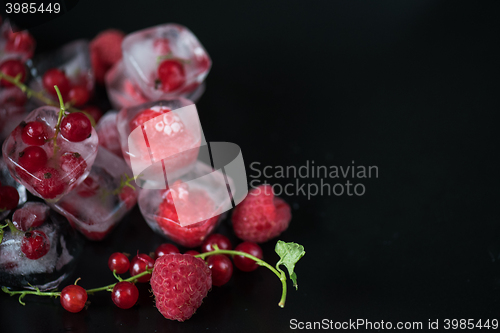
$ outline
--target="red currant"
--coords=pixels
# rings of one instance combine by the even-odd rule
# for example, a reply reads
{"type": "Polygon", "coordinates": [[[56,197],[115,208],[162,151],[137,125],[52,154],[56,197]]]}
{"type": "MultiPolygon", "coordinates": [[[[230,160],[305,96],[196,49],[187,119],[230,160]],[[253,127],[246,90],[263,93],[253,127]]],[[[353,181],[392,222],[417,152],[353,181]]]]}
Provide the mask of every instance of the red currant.
{"type": "Polygon", "coordinates": [[[183,65],[179,61],[173,60],[165,60],[158,66],[158,76],[162,86],[162,90],[165,92],[170,92],[174,91],[184,85],[186,81],[186,77],[183,65]]]}
{"type": "Polygon", "coordinates": [[[155,253],[155,259],[157,259],[162,256],[166,254],[169,254],[180,253],[179,249],[174,245],[172,244],[167,243],[163,243],[156,248],[155,253]]]}
{"type": "Polygon", "coordinates": [[[184,253],[187,254],[194,256],[200,254],[198,251],[193,250],[189,250],[184,253]]]}
{"type": "Polygon", "coordinates": [[[160,110],[162,111],[157,111],[149,109],[147,109],[143,110],[136,115],[129,123],[130,131],[132,131],[136,128],[142,125],[146,122],[165,113],[167,113],[171,111],[168,107],[164,107],[160,110]]]}
{"type": "Polygon", "coordinates": [[[50,248],[50,242],[48,238],[45,233],[39,230],[30,231],[26,232],[21,242],[21,250],[28,259],[35,260],[40,258],[44,256],[49,252],[50,248]]]}
{"type": "Polygon", "coordinates": [[[12,218],[12,222],[16,228],[22,231],[27,231],[31,228],[35,228],[40,226],[44,223],[48,216],[49,212],[49,207],[42,203],[38,202],[27,202],[23,207],[15,211],[12,218]]]}
{"type": "Polygon", "coordinates": [[[95,123],[97,123],[102,116],[103,114],[101,110],[97,107],[95,106],[89,105],[82,108],[80,109],[90,114],[93,118],[95,123]]]}
{"type": "Polygon", "coordinates": [[[62,181],[60,174],[56,169],[49,167],[45,167],[40,169],[34,173],[34,179],[31,179],[34,190],[39,194],[45,199],[52,199],[63,193],[65,189],[65,185],[62,181]]]}
{"type": "Polygon", "coordinates": [[[27,146],[23,151],[19,153],[19,158],[18,162],[20,166],[24,168],[27,172],[31,173],[35,172],[46,165],[48,158],[46,153],[44,149],[38,146],[27,146]]]}
{"type": "Polygon", "coordinates": [[[79,153],[75,152],[65,152],[60,158],[60,168],[73,179],[78,179],[84,174],[87,167],[87,163],[79,153]]]}
{"type": "Polygon", "coordinates": [[[128,258],[125,254],[118,252],[114,252],[116,253],[111,254],[108,260],[108,266],[111,271],[116,271],[117,274],[122,274],[128,271],[130,266],[130,262],[128,258]]]}
{"type": "Polygon", "coordinates": [[[137,301],[139,296],[139,292],[137,288],[133,283],[125,281],[121,281],[116,284],[113,289],[111,297],[114,304],[118,307],[122,309],[128,309],[135,305],[137,301]]]}
{"type": "Polygon", "coordinates": [[[87,88],[81,85],[75,85],[69,90],[67,98],[72,102],[75,107],[79,107],[84,105],[89,99],[90,97],[90,93],[87,89],[87,88]]]}
{"type": "Polygon", "coordinates": [[[92,130],[92,126],[90,121],[88,117],[84,114],[80,112],[76,112],[68,115],[64,117],[61,123],[60,130],[62,136],[68,140],[72,142],[80,142],[90,137],[92,130]]]}
{"type": "MultiPolygon", "coordinates": [[[[255,243],[251,242],[243,242],[236,247],[235,250],[236,251],[244,252],[249,254],[260,259],[264,258],[263,257],[263,252],[260,246],[255,243]]],[[[253,260],[240,255],[235,255],[233,258],[236,267],[243,271],[248,272],[255,270],[259,265],[253,260]]]]}
{"type": "Polygon", "coordinates": [[[43,122],[37,121],[27,122],[22,131],[21,137],[23,142],[28,145],[36,146],[40,146],[44,144],[48,140],[48,136],[46,126],[43,122]]]}
{"type": "Polygon", "coordinates": [[[89,175],[90,176],[86,177],[84,181],[77,187],[76,192],[79,196],[86,198],[96,195],[100,187],[99,183],[96,181],[89,175]]]}
{"type": "Polygon", "coordinates": [[[169,40],[166,38],[158,38],[153,41],[153,48],[155,52],[155,53],[163,55],[165,55],[171,52],[169,40]]]}
{"type": "MultiPolygon", "coordinates": [[[[21,76],[20,82],[24,82],[26,78],[26,69],[24,65],[21,61],[13,59],[10,59],[5,61],[0,64],[0,71],[7,75],[12,76],[10,77],[15,77],[20,74],[21,76]]],[[[4,79],[3,79],[1,80],[0,81],[0,86],[8,87],[12,87],[16,85],[14,84],[9,82],[4,79]]]]}
{"type": "Polygon", "coordinates": [[[17,206],[19,202],[19,194],[16,188],[15,188],[11,186],[3,186],[1,187],[0,188],[0,210],[11,210],[17,207],[17,206]]]}
{"type": "Polygon", "coordinates": [[[75,313],[80,312],[85,306],[88,297],[87,293],[85,289],[77,285],[69,285],[64,288],[61,292],[60,297],[60,302],[64,309],[70,312],[75,313]]]}
{"type": "Polygon", "coordinates": [[[62,70],[56,68],[52,68],[45,72],[42,78],[42,83],[45,90],[50,94],[55,97],[57,97],[57,93],[54,87],[56,84],[64,99],[67,95],[71,87],[70,81],[62,70]]]}
{"type": "MultiPolygon", "coordinates": [[[[132,259],[130,269],[130,276],[134,276],[145,271],[147,268],[152,269],[154,266],[154,260],[149,256],[145,254],[138,254],[132,259]]],[[[137,279],[138,282],[147,282],[151,279],[151,274],[147,274],[137,279]]]]}
{"type": "Polygon", "coordinates": [[[27,53],[28,57],[32,56],[35,45],[35,41],[29,32],[25,31],[20,31],[22,32],[13,33],[9,35],[7,42],[4,49],[8,52],[27,53]]]}
{"type": "Polygon", "coordinates": [[[216,286],[221,286],[227,283],[230,279],[232,275],[233,271],[233,266],[230,259],[224,255],[214,255],[207,258],[207,263],[212,272],[212,284],[216,286]]]}
{"type": "Polygon", "coordinates": [[[231,250],[232,246],[228,238],[225,236],[221,234],[210,234],[203,242],[201,248],[202,253],[214,251],[215,250],[212,245],[212,244],[216,244],[220,250],[231,250]]]}
{"type": "Polygon", "coordinates": [[[136,202],[137,196],[136,191],[130,187],[128,186],[124,186],[120,191],[119,196],[120,200],[125,203],[127,209],[132,209],[136,202]]]}

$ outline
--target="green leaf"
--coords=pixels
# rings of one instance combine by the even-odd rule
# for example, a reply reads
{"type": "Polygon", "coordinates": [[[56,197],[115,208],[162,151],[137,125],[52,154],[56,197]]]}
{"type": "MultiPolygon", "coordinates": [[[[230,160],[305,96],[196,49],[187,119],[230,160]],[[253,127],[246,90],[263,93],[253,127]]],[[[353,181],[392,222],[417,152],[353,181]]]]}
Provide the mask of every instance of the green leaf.
{"type": "Polygon", "coordinates": [[[284,272],[278,267],[283,264],[287,269],[290,277],[292,281],[295,288],[298,289],[297,281],[297,277],[294,271],[295,265],[305,254],[304,247],[299,244],[291,242],[287,243],[280,240],[277,243],[275,249],[276,253],[280,256],[280,259],[276,265],[276,267],[279,271],[284,272]]]}

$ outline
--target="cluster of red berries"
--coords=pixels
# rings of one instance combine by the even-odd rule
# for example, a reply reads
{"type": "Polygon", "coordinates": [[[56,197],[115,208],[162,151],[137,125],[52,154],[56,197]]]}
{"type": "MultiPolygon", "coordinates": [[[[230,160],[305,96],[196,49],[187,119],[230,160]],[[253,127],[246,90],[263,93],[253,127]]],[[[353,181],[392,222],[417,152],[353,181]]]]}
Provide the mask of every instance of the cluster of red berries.
{"type": "Polygon", "coordinates": [[[75,107],[80,107],[86,104],[90,98],[92,93],[87,87],[85,79],[81,79],[78,81],[83,81],[76,84],[72,83],[63,70],[56,68],[51,68],[44,73],[42,77],[42,83],[44,88],[52,97],[57,98],[57,93],[53,87],[57,85],[64,100],[70,101],[75,107]]]}
{"type": "MultiPolygon", "coordinates": [[[[139,292],[134,282],[143,283],[151,281],[152,274],[143,274],[146,270],[156,272],[167,279],[184,280],[183,286],[187,289],[177,290],[179,294],[187,293],[188,284],[197,284],[200,280],[200,276],[190,274],[183,270],[177,271],[174,266],[179,261],[185,260],[186,256],[190,256],[194,259],[187,259],[192,262],[199,253],[193,250],[187,251],[183,256],[174,244],[164,243],[157,247],[152,256],[140,252],[130,260],[125,254],[118,252],[111,254],[108,260],[108,266],[111,271],[117,274],[122,274],[129,272],[131,277],[141,275],[136,279],[123,280],[112,286],[111,297],[113,302],[118,308],[128,309],[135,305],[139,296],[139,292]],[[159,269],[160,264],[159,257],[170,256],[168,270],[159,269]]],[[[221,286],[229,281],[233,272],[233,264],[227,255],[216,254],[208,257],[205,265],[210,271],[210,289],[212,285],[221,286]]],[[[60,300],[63,307],[69,312],[79,312],[84,308],[87,300],[87,292],[83,287],[76,285],[71,285],[66,287],[61,291],[60,300]]],[[[201,248],[202,253],[210,252],[219,249],[232,250],[232,246],[228,238],[220,234],[213,234],[206,239],[201,248]]],[[[258,266],[255,261],[240,255],[234,255],[233,260],[236,267],[243,271],[248,272],[255,270],[258,266]]],[[[245,242],[238,245],[234,250],[250,254],[260,259],[263,258],[262,250],[256,243],[245,242]]],[[[176,310],[168,308],[169,297],[163,298],[157,296],[157,306],[161,312],[170,312],[176,310]]],[[[200,296],[195,293],[183,295],[184,300],[200,296]]],[[[171,297],[180,297],[172,294],[171,297]]],[[[195,309],[188,313],[194,313],[195,309]]],[[[200,258],[196,260],[203,262],[200,258]]]]}

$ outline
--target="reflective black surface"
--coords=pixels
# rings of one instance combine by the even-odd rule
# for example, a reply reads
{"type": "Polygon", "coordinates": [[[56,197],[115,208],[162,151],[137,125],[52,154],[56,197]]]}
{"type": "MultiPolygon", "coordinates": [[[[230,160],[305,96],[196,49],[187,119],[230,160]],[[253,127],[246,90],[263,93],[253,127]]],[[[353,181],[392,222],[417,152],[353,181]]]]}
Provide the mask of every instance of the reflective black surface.
{"type": "MultiPolygon", "coordinates": [[[[282,197],[293,206],[293,222],[280,239],[304,244],[307,254],[297,265],[299,291],[290,289],[285,309],[279,309],[280,283],[273,274],[262,268],[248,275],[237,271],[228,285],[213,289],[198,312],[185,324],[166,320],[155,309],[146,284],[140,287],[140,301],[131,311],[115,308],[106,292],[91,297],[91,307],[79,314],[66,313],[56,300],[27,298],[25,308],[6,295],[0,295],[1,332],[65,332],[112,332],[280,332],[290,330],[290,320],[317,321],[325,318],[341,322],[362,319],[379,322],[419,321],[426,327],[429,320],[439,319],[440,331],[446,319],[494,319],[499,317],[500,253],[498,154],[498,2],[385,1],[335,2],[280,1],[265,5],[260,2],[126,2],[86,0],[60,18],[32,30],[39,44],[38,51],[50,50],[75,38],[90,38],[107,27],[117,27],[129,32],[166,22],[183,23],[195,33],[210,54],[214,64],[207,80],[207,90],[197,105],[207,141],[232,141],[241,147],[249,178],[257,173],[250,168],[251,162],[260,162],[260,170],[266,166],[301,166],[314,161],[315,165],[346,167],[352,165],[378,166],[378,178],[350,180],[354,183],[363,183],[366,189],[364,196],[328,195],[308,197],[302,193],[282,197]]],[[[77,271],[66,283],[80,276],[84,287],[100,286],[114,281],[105,263],[112,251],[151,252],[163,240],[149,229],[136,208],[104,242],[87,243],[77,271]]],[[[275,263],[274,241],[263,245],[266,260],[275,263]]],[[[272,177],[268,182],[285,185],[297,179],[272,177]]],[[[227,220],[219,231],[236,240],[227,220]]],[[[299,180],[303,184],[321,184],[320,178],[299,180]]],[[[332,185],[347,182],[343,178],[323,180],[332,185]]]]}

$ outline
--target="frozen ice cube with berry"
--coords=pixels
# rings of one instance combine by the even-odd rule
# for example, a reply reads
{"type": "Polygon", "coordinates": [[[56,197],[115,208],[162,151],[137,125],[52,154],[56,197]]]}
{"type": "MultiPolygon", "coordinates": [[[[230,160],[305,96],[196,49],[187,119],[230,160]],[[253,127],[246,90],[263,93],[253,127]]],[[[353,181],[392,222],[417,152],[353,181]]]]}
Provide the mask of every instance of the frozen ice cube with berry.
{"type": "MultiPolygon", "coordinates": [[[[127,73],[124,66],[123,61],[120,61],[112,67],[106,75],[105,80],[107,92],[111,103],[114,108],[120,110],[123,108],[138,105],[152,100],[145,96],[127,73]]],[[[202,95],[205,89],[205,83],[201,83],[197,88],[186,94],[181,95],[195,103],[202,95]]],[[[161,97],[157,99],[162,99],[167,97],[161,97]]]]}
{"type": "Polygon", "coordinates": [[[87,178],[77,187],[57,202],[50,206],[66,217],[72,225],[90,240],[102,240],[118,224],[125,214],[133,208],[137,200],[137,194],[131,171],[122,158],[117,156],[100,146],[98,150],[97,157],[87,178]]]}
{"type": "Polygon", "coordinates": [[[55,288],[74,268],[76,260],[83,248],[82,239],[71,227],[64,217],[51,210],[45,204],[37,202],[29,202],[14,212],[13,217],[14,223],[10,223],[9,228],[4,228],[4,235],[0,245],[0,285],[9,287],[33,289],[35,287],[45,290],[55,288]]]}
{"type": "Polygon", "coordinates": [[[27,198],[26,190],[24,186],[15,181],[11,176],[5,163],[2,157],[0,157],[0,222],[9,214],[11,210],[15,209],[19,205],[21,205],[26,202],[27,198]]]}
{"type": "Polygon", "coordinates": [[[0,26],[0,62],[8,58],[18,58],[24,62],[32,57],[35,50],[36,45],[35,40],[31,34],[26,30],[15,32],[13,31],[12,26],[9,20],[4,20],[0,26]]]}
{"type": "Polygon", "coordinates": [[[123,157],[121,147],[119,135],[117,127],[117,111],[109,111],[100,119],[95,128],[98,135],[99,141],[99,145],[105,148],[117,156],[121,158],[123,157]]]}
{"type": "Polygon", "coordinates": [[[137,179],[139,186],[151,188],[144,184],[148,183],[165,188],[164,171],[169,179],[176,179],[186,173],[193,167],[198,155],[200,147],[204,143],[204,139],[195,105],[190,100],[180,98],[146,103],[135,107],[125,108],[120,111],[117,117],[117,126],[120,137],[121,146],[124,158],[134,171],[134,175],[142,175],[137,179]]]}
{"type": "Polygon", "coordinates": [[[203,82],[211,67],[211,60],[207,52],[192,32],[185,27],[177,24],[164,24],[135,32],[126,36],[122,43],[123,59],[127,75],[148,99],[155,100],[171,97],[186,97],[191,93],[203,82]]]}
{"type": "Polygon", "coordinates": [[[77,40],[65,45],[54,52],[42,55],[38,58],[34,60],[34,67],[32,71],[34,77],[29,87],[35,91],[41,91],[48,98],[57,101],[57,95],[53,85],[57,85],[63,97],[64,101],[71,102],[73,106],[78,107],[85,105],[92,95],[94,88],[94,75],[91,67],[89,45],[88,41],[84,40],[77,40]]]}
{"type": "MultiPolygon", "coordinates": [[[[231,199],[224,175],[219,171],[214,171],[211,166],[198,161],[195,166],[190,172],[171,184],[167,190],[155,189],[141,189],[138,200],[141,212],[149,226],[156,232],[183,246],[190,247],[199,246],[208,235],[213,231],[224,212],[231,208],[231,199]]],[[[228,178],[229,183],[232,180],[228,178]]]]}
{"type": "Polygon", "coordinates": [[[48,201],[56,201],[83,181],[88,174],[97,154],[98,139],[96,131],[92,127],[89,120],[84,114],[79,112],[66,114],[60,119],[59,131],[56,130],[60,110],[56,107],[46,106],[33,110],[12,132],[3,144],[2,151],[4,160],[13,178],[26,187],[29,192],[48,201]]]}

